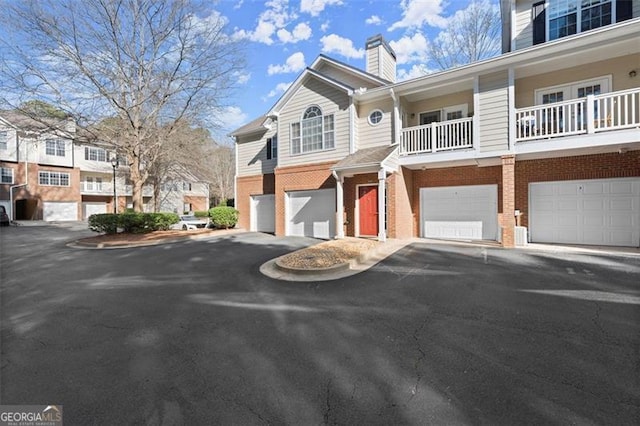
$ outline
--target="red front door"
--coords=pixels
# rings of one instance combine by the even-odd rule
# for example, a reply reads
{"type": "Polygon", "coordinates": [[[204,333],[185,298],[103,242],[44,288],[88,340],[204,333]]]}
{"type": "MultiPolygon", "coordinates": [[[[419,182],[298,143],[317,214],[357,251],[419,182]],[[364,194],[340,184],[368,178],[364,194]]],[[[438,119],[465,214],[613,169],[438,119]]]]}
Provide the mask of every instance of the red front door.
{"type": "Polygon", "coordinates": [[[363,236],[378,236],[378,186],[360,186],[358,190],[359,214],[359,234],[363,236]]]}

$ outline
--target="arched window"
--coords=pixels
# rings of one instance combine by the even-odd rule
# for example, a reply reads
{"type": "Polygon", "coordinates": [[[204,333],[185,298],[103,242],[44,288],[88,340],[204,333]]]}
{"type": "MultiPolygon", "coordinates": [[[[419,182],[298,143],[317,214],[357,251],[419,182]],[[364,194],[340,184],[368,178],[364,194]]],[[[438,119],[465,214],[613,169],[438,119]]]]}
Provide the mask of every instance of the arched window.
{"type": "Polygon", "coordinates": [[[309,106],[302,115],[302,121],[291,124],[291,153],[296,154],[331,149],[335,148],[334,125],[334,115],[323,115],[322,110],[317,106],[309,106]]]}

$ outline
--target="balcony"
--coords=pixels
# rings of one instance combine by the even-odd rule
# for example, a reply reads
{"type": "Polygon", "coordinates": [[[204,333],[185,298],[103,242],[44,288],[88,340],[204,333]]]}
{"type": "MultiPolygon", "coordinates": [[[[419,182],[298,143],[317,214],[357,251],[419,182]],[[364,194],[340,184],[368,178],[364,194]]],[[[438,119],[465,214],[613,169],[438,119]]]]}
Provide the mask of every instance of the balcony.
{"type": "Polygon", "coordinates": [[[82,181],[80,183],[80,190],[81,194],[86,195],[113,195],[113,184],[105,182],[101,183],[82,181]]]}
{"type": "Polygon", "coordinates": [[[440,122],[436,122],[426,125],[416,126],[402,129],[401,133],[400,150],[400,155],[409,155],[469,149],[473,147],[473,117],[465,118],[440,122]]]}
{"type": "Polygon", "coordinates": [[[640,126],[640,88],[597,95],[588,95],[587,97],[561,102],[525,108],[516,109],[516,142],[523,142],[527,141],[601,132],[626,129],[640,126]]]}

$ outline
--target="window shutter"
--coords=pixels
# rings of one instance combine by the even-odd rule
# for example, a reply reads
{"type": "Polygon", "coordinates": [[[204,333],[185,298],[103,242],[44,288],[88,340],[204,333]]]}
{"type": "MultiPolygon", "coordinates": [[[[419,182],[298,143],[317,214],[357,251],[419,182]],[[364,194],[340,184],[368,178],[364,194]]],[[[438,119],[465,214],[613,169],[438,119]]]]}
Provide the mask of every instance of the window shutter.
{"type": "Polygon", "coordinates": [[[616,0],[616,21],[621,22],[632,18],[632,0],[616,0]]]}
{"type": "Polygon", "coordinates": [[[268,160],[272,158],[272,139],[268,137],[267,142],[266,148],[267,152],[267,158],[268,160]]]}
{"type": "Polygon", "coordinates": [[[546,2],[543,1],[533,4],[532,9],[533,35],[533,45],[544,43],[546,40],[546,18],[545,3],[546,2]]]}

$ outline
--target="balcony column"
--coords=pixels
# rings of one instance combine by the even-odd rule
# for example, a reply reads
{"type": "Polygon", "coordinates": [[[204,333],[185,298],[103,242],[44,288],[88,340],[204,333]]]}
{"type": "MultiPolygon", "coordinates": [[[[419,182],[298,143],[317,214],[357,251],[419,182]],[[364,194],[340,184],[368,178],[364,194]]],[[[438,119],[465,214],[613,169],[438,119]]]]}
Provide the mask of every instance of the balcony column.
{"type": "Polygon", "coordinates": [[[336,180],[336,239],[341,239],[345,238],[344,227],[344,177],[335,171],[331,172],[336,180]]]}
{"type": "Polygon", "coordinates": [[[499,216],[499,221],[501,229],[501,237],[502,246],[506,248],[511,248],[515,247],[515,227],[516,223],[515,218],[515,155],[507,155],[501,157],[502,163],[502,212],[499,216]]]}
{"type": "Polygon", "coordinates": [[[378,227],[379,231],[378,235],[378,239],[381,243],[386,241],[386,229],[385,225],[386,211],[386,170],[382,167],[378,172],[378,182],[379,180],[378,189],[378,227]]]}

